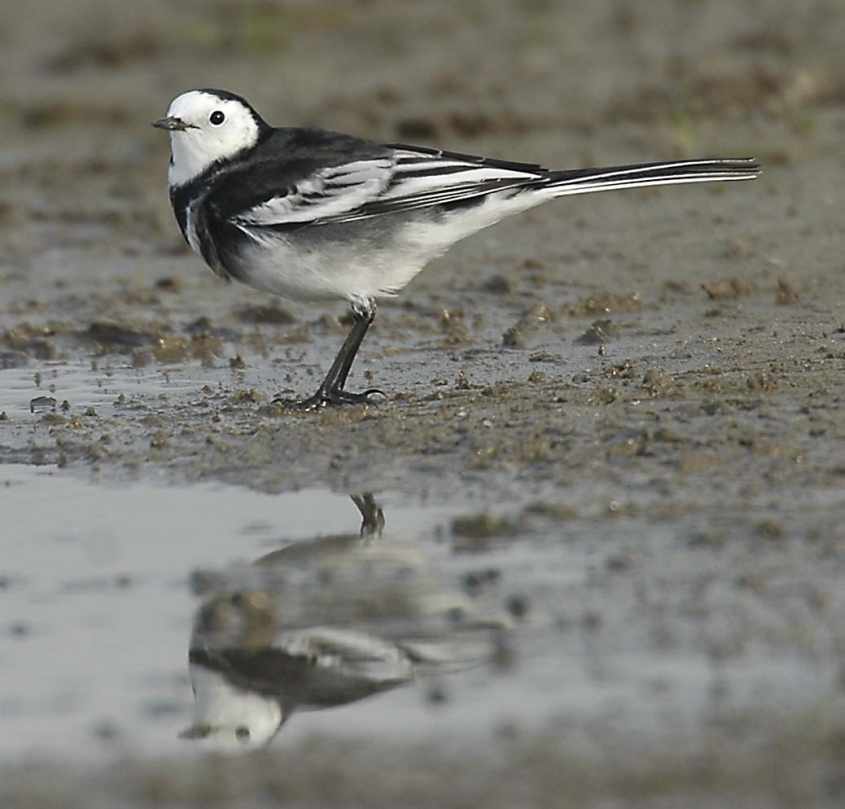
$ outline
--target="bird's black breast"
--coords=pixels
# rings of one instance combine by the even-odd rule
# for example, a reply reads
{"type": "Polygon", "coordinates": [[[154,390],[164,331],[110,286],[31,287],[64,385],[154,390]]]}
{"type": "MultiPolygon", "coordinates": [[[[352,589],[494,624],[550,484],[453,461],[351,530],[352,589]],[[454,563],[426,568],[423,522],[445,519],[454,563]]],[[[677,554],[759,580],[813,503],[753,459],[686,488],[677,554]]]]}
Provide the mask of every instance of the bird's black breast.
{"type": "Polygon", "coordinates": [[[170,190],[170,198],[173,211],[184,240],[188,243],[187,228],[188,205],[196,195],[196,189],[191,189],[192,183],[188,183],[170,190]]]}
{"type": "Polygon", "coordinates": [[[236,227],[216,216],[214,207],[209,200],[210,195],[214,189],[214,184],[202,177],[171,190],[170,197],[175,217],[183,236],[192,248],[197,247],[204,260],[216,274],[228,280],[237,275],[234,258],[237,253],[238,245],[245,237],[236,227]],[[192,237],[196,244],[191,244],[192,237]]]}

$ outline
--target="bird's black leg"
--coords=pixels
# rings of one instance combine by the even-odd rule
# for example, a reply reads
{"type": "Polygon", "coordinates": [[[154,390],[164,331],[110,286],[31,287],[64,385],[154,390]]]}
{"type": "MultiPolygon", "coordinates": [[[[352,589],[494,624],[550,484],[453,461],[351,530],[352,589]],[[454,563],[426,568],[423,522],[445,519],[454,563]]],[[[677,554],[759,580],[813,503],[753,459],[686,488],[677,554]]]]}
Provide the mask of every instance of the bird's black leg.
{"type": "Polygon", "coordinates": [[[375,302],[371,300],[361,301],[352,305],[353,326],[349,334],[341,347],[328,372],[315,394],[300,402],[293,402],[277,397],[273,402],[300,409],[310,409],[330,405],[367,403],[373,395],[385,395],[377,389],[369,389],[361,393],[350,393],[343,389],[350,370],[362,341],[375,317],[376,309],[375,302]]]}
{"type": "MultiPolygon", "coordinates": [[[[336,362],[340,359],[340,363],[335,380],[335,388],[340,391],[345,387],[346,381],[359,348],[366,334],[376,315],[376,306],[374,301],[369,300],[363,305],[352,306],[352,310],[354,322],[353,328],[338,355],[336,362]],[[359,321],[362,325],[359,333],[357,329],[359,321]]],[[[366,392],[364,396],[371,392],[382,393],[374,390],[366,392]]]]}

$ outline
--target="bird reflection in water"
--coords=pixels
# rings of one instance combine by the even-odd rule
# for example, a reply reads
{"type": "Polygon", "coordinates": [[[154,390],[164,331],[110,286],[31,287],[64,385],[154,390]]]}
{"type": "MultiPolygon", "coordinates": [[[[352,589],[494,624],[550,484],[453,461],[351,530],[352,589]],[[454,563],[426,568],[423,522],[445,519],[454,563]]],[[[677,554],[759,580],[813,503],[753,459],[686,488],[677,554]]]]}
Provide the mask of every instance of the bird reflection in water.
{"type": "Polygon", "coordinates": [[[417,547],[383,539],[384,515],[370,493],[351,497],[363,517],[360,534],[330,536],[292,544],[221,574],[197,572],[193,587],[202,600],[195,615],[189,653],[190,675],[195,698],[194,723],[181,734],[183,738],[198,740],[216,749],[252,749],[269,743],[294,711],[323,709],[344,705],[437,674],[462,670],[492,661],[507,632],[507,619],[493,611],[481,615],[477,599],[470,600],[457,589],[444,586],[445,575],[438,575],[417,547]]]}

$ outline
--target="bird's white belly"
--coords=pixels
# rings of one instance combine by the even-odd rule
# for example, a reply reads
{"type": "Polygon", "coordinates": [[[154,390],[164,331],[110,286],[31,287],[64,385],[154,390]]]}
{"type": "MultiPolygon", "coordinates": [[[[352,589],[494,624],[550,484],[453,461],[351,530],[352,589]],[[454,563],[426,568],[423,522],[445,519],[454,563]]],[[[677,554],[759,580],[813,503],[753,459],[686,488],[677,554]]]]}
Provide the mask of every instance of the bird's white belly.
{"type": "Polygon", "coordinates": [[[242,228],[248,237],[240,256],[238,279],[252,286],[294,300],[312,301],[341,299],[351,301],[367,298],[393,297],[403,288],[432,260],[442,255],[456,242],[497,222],[504,217],[533,207],[544,199],[538,195],[527,194],[508,198],[491,195],[481,203],[459,213],[451,213],[437,219],[419,217],[384,225],[391,229],[384,238],[370,239],[362,228],[360,239],[353,229],[346,238],[324,239],[317,232],[312,240],[242,228]]]}
{"type": "Polygon", "coordinates": [[[362,249],[353,242],[317,243],[310,249],[276,235],[261,236],[242,249],[238,278],[249,285],[293,300],[308,301],[333,300],[341,299],[350,301],[366,297],[380,297],[385,294],[380,291],[386,270],[383,252],[362,249]]]}

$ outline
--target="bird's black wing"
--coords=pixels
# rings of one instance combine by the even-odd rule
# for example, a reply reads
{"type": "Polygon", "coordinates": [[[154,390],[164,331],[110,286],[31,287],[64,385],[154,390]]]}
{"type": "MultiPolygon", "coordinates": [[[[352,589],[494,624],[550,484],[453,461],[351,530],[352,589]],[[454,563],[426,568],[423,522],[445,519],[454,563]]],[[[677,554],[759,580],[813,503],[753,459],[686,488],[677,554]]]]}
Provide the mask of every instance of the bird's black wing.
{"type": "Polygon", "coordinates": [[[273,135],[215,180],[215,189],[207,199],[214,217],[254,234],[260,228],[281,228],[342,222],[473,199],[508,187],[547,182],[549,173],[538,165],[515,163],[462,154],[395,144],[382,145],[320,130],[277,130],[273,135]]]}
{"type": "Polygon", "coordinates": [[[265,227],[304,224],[330,217],[357,207],[378,194],[389,183],[392,167],[392,151],[388,148],[352,137],[321,130],[303,129],[278,129],[251,151],[223,168],[213,180],[213,190],[207,196],[206,204],[215,220],[243,227],[265,227]]]}

